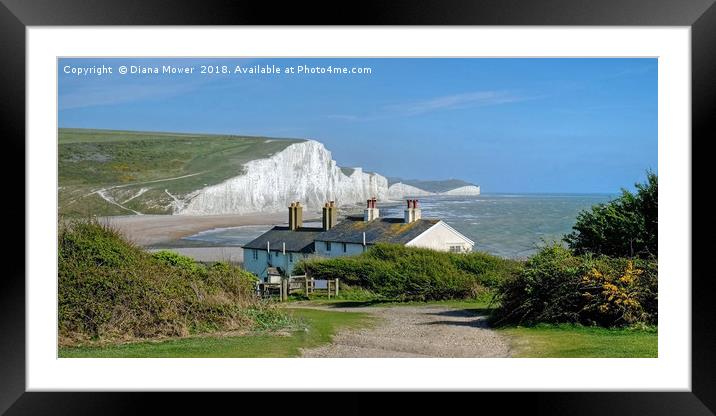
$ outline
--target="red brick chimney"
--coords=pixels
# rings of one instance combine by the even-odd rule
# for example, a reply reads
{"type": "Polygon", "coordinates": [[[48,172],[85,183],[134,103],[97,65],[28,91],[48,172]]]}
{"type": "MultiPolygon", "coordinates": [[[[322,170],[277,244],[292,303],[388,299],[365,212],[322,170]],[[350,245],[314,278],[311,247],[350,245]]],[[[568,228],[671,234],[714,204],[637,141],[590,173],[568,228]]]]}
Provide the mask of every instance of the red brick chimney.
{"type": "Polygon", "coordinates": [[[379,210],[377,207],[377,198],[373,197],[367,201],[367,206],[364,212],[364,221],[371,221],[379,218],[379,210]]]}
{"type": "Polygon", "coordinates": [[[418,200],[416,199],[408,200],[407,201],[407,207],[404,212],[404,223],[411,223],[420,219],[421,219],[421,209],[418,208],[418,200]]]}

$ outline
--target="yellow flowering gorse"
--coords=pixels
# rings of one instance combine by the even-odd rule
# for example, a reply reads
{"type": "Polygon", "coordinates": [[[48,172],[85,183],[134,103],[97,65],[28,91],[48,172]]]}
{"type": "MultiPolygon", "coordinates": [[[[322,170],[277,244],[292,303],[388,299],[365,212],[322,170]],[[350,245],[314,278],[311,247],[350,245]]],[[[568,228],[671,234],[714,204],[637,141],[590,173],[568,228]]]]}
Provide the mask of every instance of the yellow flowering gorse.
{"type": "Polygon", "coordinates": [[[610,314],[617,315],[619,320],[623,320],[627,322],[635,322],[643,312],[637,296],[636,284],[644,271],[634,267],[633,261],[629,261],[623,273],[619,276],[606,275],[593,267],[589,272],[582,277],[583,295],[588,303],[585,309],[596,311],[600,314],[610,314]]]}

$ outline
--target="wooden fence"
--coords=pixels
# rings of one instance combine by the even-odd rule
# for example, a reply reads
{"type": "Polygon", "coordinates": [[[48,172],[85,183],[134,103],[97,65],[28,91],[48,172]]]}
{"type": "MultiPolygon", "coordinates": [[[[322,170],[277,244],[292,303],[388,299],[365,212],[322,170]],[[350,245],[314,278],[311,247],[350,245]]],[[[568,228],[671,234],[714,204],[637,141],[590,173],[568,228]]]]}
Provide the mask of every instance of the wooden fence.
{"type": "Polygon", "coordinates": [[[307,296],[320,293],[326,293],[328,298],[335,297],[339,294],[340,286],[340,279],[317,280],[306,275],[296,275],[282,278],[278,283],[261,282],[257,283],[257,292],[262,297],[270,297],[278,294],[280,301],[286,301],[291,293],[303,292],[307,296]]]}

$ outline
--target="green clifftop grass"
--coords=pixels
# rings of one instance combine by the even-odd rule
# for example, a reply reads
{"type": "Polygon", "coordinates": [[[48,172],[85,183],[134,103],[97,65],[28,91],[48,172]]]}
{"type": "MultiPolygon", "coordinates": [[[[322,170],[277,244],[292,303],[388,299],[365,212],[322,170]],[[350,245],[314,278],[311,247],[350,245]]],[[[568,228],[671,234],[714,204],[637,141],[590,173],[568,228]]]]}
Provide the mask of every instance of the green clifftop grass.
{"type": "Polygon", "coordinates": [[[58,129],[59,210],[61,214],[78,216],[95,215],[132,215],[132,210],[149,214],[169,214],[172,197],[166,191],[176,196],[181,196],[206,186],[216,184],[242,173],[244,164],[252,160],[267,157],[303,140],[217,135],[78,129],[58,129]],[[105,201],[96,191],[101,189],[107,189],[108,194],[127,209],[105,201]]]}
{"type": "Polygon", "coordinates": [[[258,301],[253,295],[255,278],[249,273],[222,263],[207,267],[195,264],[187,265],[165,256],[153,256],[125,241],[116,231],[95,222],[76,221],[61,227],[59,234],[59,259],[58,294],[59,344],[65,346],[183,336],[201,333],[278,327],[289,323],[284,314],[269,305],[258,301]]]}

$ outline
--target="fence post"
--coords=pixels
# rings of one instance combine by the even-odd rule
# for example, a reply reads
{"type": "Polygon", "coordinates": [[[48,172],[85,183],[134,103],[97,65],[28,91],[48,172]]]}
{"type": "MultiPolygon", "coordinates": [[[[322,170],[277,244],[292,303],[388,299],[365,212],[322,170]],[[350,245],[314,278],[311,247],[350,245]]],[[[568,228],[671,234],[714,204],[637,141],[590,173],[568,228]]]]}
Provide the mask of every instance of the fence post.
{"type": "Polygon", "coordinates": [[[282,278],[281,281],[281,300],[282,302],[287,300],[288,296],[288,281],[286,278],[282,278]]]}
{"type": "Polygon", "coordinates": [[[336,278],[335,283],[335,296],[337,299],[337,297],[339,293],[339,278],[336,278]]]}

